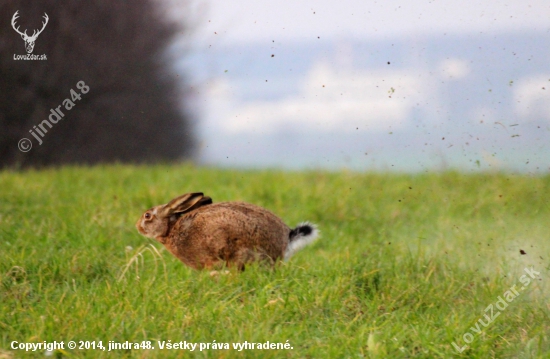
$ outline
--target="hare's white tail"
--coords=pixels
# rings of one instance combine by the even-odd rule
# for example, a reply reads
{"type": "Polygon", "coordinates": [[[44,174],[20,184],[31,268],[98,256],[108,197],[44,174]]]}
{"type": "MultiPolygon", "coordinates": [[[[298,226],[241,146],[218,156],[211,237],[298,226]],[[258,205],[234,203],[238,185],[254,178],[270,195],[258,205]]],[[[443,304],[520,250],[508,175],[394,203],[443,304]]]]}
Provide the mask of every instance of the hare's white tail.
{"type": "Polygon", "coordinates": [[[317,239],[319,235],[319,231],[316,225],[312,224],[308,222],[301,223],[295,228],[290,231],[289,238],[289,243],[284,255],[284,259],[287,260],[296,252],[300,250],[306,246],[312,243],[317,239]]]}

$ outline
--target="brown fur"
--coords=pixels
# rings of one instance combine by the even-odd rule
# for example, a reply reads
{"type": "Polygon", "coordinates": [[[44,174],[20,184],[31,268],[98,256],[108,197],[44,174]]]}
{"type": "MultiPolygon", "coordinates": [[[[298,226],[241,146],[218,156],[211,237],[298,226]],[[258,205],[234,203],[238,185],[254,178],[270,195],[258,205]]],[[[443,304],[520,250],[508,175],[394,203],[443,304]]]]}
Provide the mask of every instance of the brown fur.
{"type": "Polygon", "coordinates": [[[253,261],[265,261],[272,264],[283,257],[289,242],[290,229],[282,220],[266,209],[243,202],[225,202],[213,204],[209,197],[204,197],[202,193],[190,193],[176,198],[167,204],[154,207],[145,212],[136,224],[138,231],[145,236],[158,240],[175,256],[187,265],[195,269],[211,268],[226,265],[244,269],[245,263],[253,261]]]}

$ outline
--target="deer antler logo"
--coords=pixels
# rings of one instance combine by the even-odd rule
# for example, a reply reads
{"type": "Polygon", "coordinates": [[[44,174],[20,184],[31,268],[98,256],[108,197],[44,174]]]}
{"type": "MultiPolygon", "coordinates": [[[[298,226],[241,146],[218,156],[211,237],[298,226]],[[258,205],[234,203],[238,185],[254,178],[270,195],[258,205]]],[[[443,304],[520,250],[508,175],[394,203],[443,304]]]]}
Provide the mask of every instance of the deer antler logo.
{"type": "Polygon", "coordinates": [[[45,22],[41,23],[43,24],[42,29],[38,31],[34,29],[32,37],[26,34],[27,29],[23,32],[19,31],[19,27],[16,28],[16,20],[19,16],[18,15],[18,9],[13,16],[11,22],[12,26],[16,32],[20,34],[22,38],[25,42],[25,47],[28,54],[32,54],[35,44],[35,42],[39,34],[43,31],[47,24],[49,19],[47,14],[44,15],[45,22]]]}

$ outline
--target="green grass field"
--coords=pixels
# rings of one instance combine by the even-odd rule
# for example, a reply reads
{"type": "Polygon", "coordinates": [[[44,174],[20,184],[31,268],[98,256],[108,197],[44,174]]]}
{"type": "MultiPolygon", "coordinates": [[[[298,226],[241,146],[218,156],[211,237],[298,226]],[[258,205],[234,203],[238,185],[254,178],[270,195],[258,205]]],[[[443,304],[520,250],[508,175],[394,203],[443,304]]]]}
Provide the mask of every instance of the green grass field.
{"type": "Polygon", "coordinates": [[[550,358],[550,200],[550,178],[507,174],[381,174],[224,170],[181,165],[177,166],[113,166],[16,172],[0,171],[0,358],[51,357],[93,358],[114,357],[143,358],[180,357],[221,358],[550,358]],[[292,226],[307,219],[319,225],[322,238],[273,270],[260,266],[248,266],[244,272],[215,276],[189,269],[154,242],[138,234],[134,224],[145,209],[189,191],[202,191],[217,201],[244,200],[270,209],[292,226]],[[140,343],[152,349],[67,349],[68,341],[101,343],[106,348],[110,341],[140,343]],[[11,345],[63,341],[64,348],[53,352],[13,350],[11,345]],[[287,344],[287,349],[233,349],[233,344],[266,343],[287,344]],[[160,343],[197,343],[195,351],[159,348],[160,343]],[[210,347],[200,351],[199,342],[210,347]]]}

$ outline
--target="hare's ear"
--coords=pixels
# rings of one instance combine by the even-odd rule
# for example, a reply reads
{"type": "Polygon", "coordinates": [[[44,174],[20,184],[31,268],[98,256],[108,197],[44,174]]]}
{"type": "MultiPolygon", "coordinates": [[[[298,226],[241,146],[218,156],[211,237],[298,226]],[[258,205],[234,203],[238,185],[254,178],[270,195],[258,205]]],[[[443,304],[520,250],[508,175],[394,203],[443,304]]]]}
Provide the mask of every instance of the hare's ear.
{"type": "Polygon", "coordinates": [[[204,205],[213,203],[211,197],[206,197],[200,192],[198,193],[189,193],[178,197],[172,200],[161,209],[160,213],[162,217],[168,217],[174,214],[181,214],[189,211],[204,205]]]}

